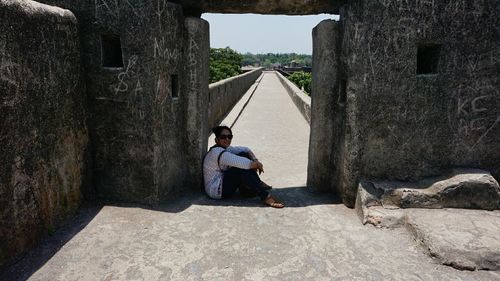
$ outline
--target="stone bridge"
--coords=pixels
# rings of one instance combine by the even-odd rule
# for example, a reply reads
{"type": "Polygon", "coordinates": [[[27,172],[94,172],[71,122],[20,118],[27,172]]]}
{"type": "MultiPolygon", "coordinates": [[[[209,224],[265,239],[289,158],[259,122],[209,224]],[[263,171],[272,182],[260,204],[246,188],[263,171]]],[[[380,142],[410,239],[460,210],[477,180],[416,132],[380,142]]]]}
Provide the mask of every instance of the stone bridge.
{"type": "Polygon", "coordinates": [[[334,279],[350,280],[379,278],[385,280],[410,280],[416,276],[423,280],[496,280],[500,275],[494,271],[460,271],[433,262],[457,261],[456,266],[471,266],[478,269],[495,269],[495,255],[500,243],[481,243],[495,238],[500,230],[500,212],[460,210],[460,217],[443,210],[412,210],[411,220],[420,219],[408,224],[433,238],[425,243],[423,249],[431,243],[454,240],[447,236],[451,231],[459,238],[456,250],[451,253],[438,249],[434,260],[427,256],[411,239],[417,239],[400,228],[389,230],[363,226],[354,212],[340,203],[334,195],[308,192],[306,188],[309,126],[290,98],[289,93],[275,73],[265,71],[221,122],[233,125],[233,144],[250,146],[264,164],[263,180],[273,185],[273,194],[285,202],[288,207],[278,210],[263,207],[260,200],[237,197],[222,201],[211,200],[201,192],[187,194],[156,206],[112,204],[97,204],[82,208],[75,218],[42,242],[24,257],[0,274],[0,280],[227,280],[302,280],[306,277],[311,280],[334,279]],[[426,226],[438,227],[443,236],[436,237],[426,226]],[[475,247],[462,253],[463,248],[471,246],[466,239],[473,239],[475,247]],[[440,225],[423,215],[431,216],[439,222],[446,218],[447,223],[440,225]],[[469,220],[473,220],[475,228],[470,226],[469,220]],[[472,232],[475,238],[468,238],[472,232]],[[450,224],[461,226],[453,228],[450,224]]]}
{"type": "Polygon", "coordinates": [[[313,79],[307,185],[311,190],[337,192],[346,206],[354,207],[359,187],[382,181],[417,182],[433,177],[450,175],[455,168],[470,168],[487,170],[498,180],[500,176],[500,70],[499,1],[491,0],[478,2],[456,1],[367,1],[273,1],[272,5],[264,1],[111,1],[107,0],[83,1],[51,0],[42,1],[0,0],[0,136],[0,196],[0,235],[0,264],[13,259],[71,218],[82,202],[102,201],[156,205],[166,202],[187,191],[198,191],[201,185],[201,160],[206,150],[209,124],[208,120],[217,120],[210,111],[208,76],[209,35],[208,23],[198,17],[204,12],[309,14],[323,12],[340,14],[340,21],[322,21],[313,31],[313,79]]]}

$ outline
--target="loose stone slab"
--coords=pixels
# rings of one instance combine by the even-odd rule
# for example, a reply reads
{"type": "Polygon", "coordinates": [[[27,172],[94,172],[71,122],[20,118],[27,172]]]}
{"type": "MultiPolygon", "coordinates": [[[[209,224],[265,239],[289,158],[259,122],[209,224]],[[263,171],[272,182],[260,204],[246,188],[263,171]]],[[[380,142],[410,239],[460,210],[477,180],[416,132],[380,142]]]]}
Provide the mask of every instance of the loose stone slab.
{"type": "Polygon", "coordinates": [[[417,182],[401,182],[391,181],[373,182],[374,187],[381,196],[380,197],[383,206],[397,206],[403,208],[454,208],[477,209],[484,209],[489,210],[500,209],[500,189],[497,181],[493,178],[489,172],[476,169],[454,169],[450,176],[445,176],[434,178],[430,178],[417,182]]]}
{"type": "Polygon", "coordinates": [[[436,257],[442,264],[449,265],[457,269],[476,270],[500,270],[500,211],[468,210],[447,209],[439,210],[412,209],[407,215],[407,222],[406,227],[414,236],[416,240],[422,244],[432,257],[436,257]]]}
{"type": "Polygon", "coordinates": [[[358,216],[363,224],[367,224],[368,223],[378,227],[391,228],[395,228],[404,226],[406,211],[397,207],[392,208],[384,207],[379,198],[381,195],[378,190],[376,190],[371,182],[365,182],[363,181],[359,184],[355,206],[358,216]]]}

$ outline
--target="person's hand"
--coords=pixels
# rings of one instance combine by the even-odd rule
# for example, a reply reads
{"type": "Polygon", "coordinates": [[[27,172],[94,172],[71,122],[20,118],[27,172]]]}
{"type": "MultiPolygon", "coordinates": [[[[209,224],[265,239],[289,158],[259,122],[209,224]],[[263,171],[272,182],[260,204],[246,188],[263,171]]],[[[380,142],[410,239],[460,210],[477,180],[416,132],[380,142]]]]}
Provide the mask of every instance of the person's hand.
{"type": "Polygon", "coordinates": [[[254,169],[258,171],[259,175],[264,172],[263,165],[262,163],[257,160],[253,160],[251,165],[251,169],[254,169]]]}
{"type": "Polygon", "coordinates": [[[259,175],[264,172],[263,165],[262,163],[257,161],[259,165],[258,164],[257,170],[259,174],[259,175]]]}

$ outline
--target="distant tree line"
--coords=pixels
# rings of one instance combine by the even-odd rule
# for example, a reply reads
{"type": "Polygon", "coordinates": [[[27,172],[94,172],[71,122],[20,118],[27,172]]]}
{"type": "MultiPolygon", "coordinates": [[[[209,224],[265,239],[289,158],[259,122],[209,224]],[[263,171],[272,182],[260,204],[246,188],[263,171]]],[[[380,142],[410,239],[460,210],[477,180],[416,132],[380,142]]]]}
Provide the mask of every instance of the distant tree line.
{"type": "MultiPolygon", "coordinates": [[[[243,55],[228,47],[224,48],[210,48],[210,84],[242,73],[241,66],[256,66],[270,68],[275,65],[284,66],[288,66],[294,61],[297,66],[311,66],[312,58],[310,55],[296,54],[297,53],[277,54],[270,53],[264,54],[255,54],[247,53],[243,55]]],[[[303,72],[295,72],[287,78],[309,94],[311,91],[311,74],[303,72]]]]}
{"type": "Polygon", "coordinates": [[[242,55],[228,47],[224,48],[210,48],[210,63],[209,67],[210,75],[210,83],[212,83],[234,76],[238,75],[242,73],[241,68],[243,57],[242,55]]]}
{"type": "Polygon", "coordinates": [[[246,53],[241,56],[243,56],[243,60],[242,62],[244,66],[250,65],[253,66],[261,66],[267,68],[272,68],[273,65],[288,66],[293,60],[299,66],[303,66],[312,67],[312,57],[311,55],[291,53],[276,53],[258,54],[246,53]]]}

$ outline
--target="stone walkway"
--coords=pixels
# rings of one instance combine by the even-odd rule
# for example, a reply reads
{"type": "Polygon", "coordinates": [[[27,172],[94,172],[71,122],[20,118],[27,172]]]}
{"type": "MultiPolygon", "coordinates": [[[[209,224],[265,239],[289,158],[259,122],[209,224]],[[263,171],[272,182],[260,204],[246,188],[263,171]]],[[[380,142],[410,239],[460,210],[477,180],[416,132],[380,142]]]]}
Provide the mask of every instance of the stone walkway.
{"type": "Polygon", "coordinates": [[[211,200],[202,194],[194,194],[155,209],[150,209],[133,206],[109,206],[84,208],[73,224],[57,232],[3,276],[0,280],[224,280],[500,280],[499,272],[477,271],[460,271],[438,264],[425,254],[404,229],[389,230],[362,225],[354,210],[345,207],[333,195],[310,193],[305,189],[309,127],[296,109],[274,73],[264,72],[255,92],[234,127],[233,145],[245,145],[251,147],[264,165],[263,179],[274,186],[274,193],[286,203],[286,209],[274,209],[265,207],[256,199],[211,200]]]}

